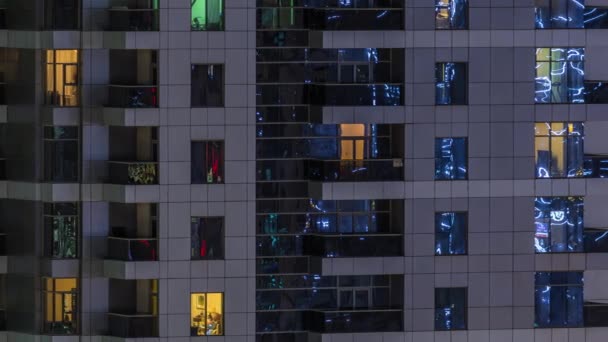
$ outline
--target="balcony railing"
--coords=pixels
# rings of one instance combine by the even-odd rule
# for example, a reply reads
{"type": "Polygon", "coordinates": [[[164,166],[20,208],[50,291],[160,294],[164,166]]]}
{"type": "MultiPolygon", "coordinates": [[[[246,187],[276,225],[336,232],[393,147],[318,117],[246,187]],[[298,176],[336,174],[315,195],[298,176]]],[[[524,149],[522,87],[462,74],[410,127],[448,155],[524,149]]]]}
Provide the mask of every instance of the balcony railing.
{"type": "Polygon", "coordinates": [[[158,31],[159,27],[159,13],[157,9],[132,9],[125,7],[115,7],[109,9],[110,24],[109,29],[112,31],[158,31]]]}
{"type": "Polygon", "coordinates": [[[312,311],[311,320],[311,330],[322,333],[350,333],[373,332],[381,331],[385,332],[396,331],[403,331],[403,311],[399,309],[387,309],[385,310],[367,310],[345,311],[312,311]]]}
{"type": "Polygon", "coordinates": [[[347,8],[325,7],[321,8],[293,7],[265,7],[258,10],[258,21],[260,29],[273,30],[305,29],[318,30],[399,30],[403,29],[404,16],[402,8],[347,8]]]}
{"type": "Polygon", "coordinates": [[[310,180],[332,182],[375,181],[398,181],[404,179],[403,168],[403,160],[398,159],[378,159],[356,160],[311,160],[308,172],[310,180]]]}
{"type": "Polygon", "coordinates": [[[158,317],[154,315],[140,314],[130,314],[108,313],[108,317],[109,335],[112,336],[127,338],[133,338],[156,337],[158,336],[158,317]]]}
{"type": "Polygon", "coordinates": [[[584,177],[591,178],[608,178],[608,156],[597,156],[585,155],[583,161],[583,173],[584,177]]]}
{"type": "Polygon", "coordinates": [[[136,185],[145,185],[158,184],[158,162],[132,162],[108,161],[108,167],[109,183],[113,184],[136,185]]]}
{"type": "Polygon", "coordinates": [[[108,85],[108,107],[131,108],[151,108],[158,107],[158,87],[154,85],[149,86],[143,85],[108,85]]]}
{"type": "Polygon", "coordinates": [[[351,234],[330,235],[317,234],[306,236],[305,249],[306,254],[325,257],[346,257],[399,256],[403,256],[403,243],[402,236],[398,234],[351,234]]]}
{"type": "Polygon", "coordinates": [[[604,302],[585,302],[583,307],[584,319],[584,327],[608,327],[608,299],[604,302]]]}
{"type": "Polygon", "coordinates": [[[374,84],[312,84],[309,88],[310,104],[322,106],[399,106],[404,104],[404,99],[403,84],[393,83],[378,83],[374,84]]]}
{"type": "Polygon", "coordinates": [[[608,103],[608,82],[596,81],[585,81],[584,86],[585,103],[596,104],[603,104],[608,103]]]}
{"type": "Polygon", "coordinates": [[[115,237],[109,236],[107,242],[108,259],[127,261],[154,261],[158,260],[158,240],[154,238],[127,238],[115,237]]]}

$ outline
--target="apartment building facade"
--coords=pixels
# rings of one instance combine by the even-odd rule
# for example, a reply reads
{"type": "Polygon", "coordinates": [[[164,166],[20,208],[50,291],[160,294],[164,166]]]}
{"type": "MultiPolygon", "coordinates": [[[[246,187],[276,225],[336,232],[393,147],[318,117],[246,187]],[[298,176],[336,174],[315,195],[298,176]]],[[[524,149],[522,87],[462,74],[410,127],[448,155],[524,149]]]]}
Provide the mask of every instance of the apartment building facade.
{"type": "Polygon", "coordinates": [[[501,342],[604,341],[608,331],[608,214],[608,150],[604,133],[608,128],[608,70],[604,66],[608,51],[608,0],[11,0],[0,1],[0,291],[0,341],[67,341],[386,342],[501,342]]]}

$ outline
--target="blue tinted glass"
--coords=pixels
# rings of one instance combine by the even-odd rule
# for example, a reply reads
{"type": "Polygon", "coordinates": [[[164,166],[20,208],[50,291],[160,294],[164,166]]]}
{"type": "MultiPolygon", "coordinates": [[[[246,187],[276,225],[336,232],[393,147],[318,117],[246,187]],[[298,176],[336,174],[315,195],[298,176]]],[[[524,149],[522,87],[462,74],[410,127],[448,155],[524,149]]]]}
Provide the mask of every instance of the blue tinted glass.
{"type": "Polygon", "coordinates": [[[467,89],[468,85],[467,80],[467,72],[466,63],[436,63],[436,104],[441,105],[463,105],[467,104],[467,89]]]}
{"type": "Polygon", "coordinates": [[[462,255],[467,253],[466,247],[467,242],[466,213],[458,212],[447,212],[443,213],[436,213],[435,218],[435,255],[462,255]]]}
{"type": "Polygon", "coordinates": [[[543,29],[578,28],[585,28],[585,21],[589,18],[585,16],[586,11],[584,4],[584,0],[563,0],[559,1],[543,0],[537,0],[535,12],[536,14],[536,29],[543,29]]]}
{"type": "Polygon", "coordinates": [[[539,48],[537,51],[535,98],[535,103],[585,103],[584,68],[585,51],[584,48],[539,48]]]}
{"type": "Polygon", "coordinates": [[[436,14],[436,29],[467,29],[468,25],[468,0],[436,0],[435,12],[436,14]]]}
{"type": "Polygon", "coordinates": [[[466,329],[466,310],[467,300],[466,296],[467,290],[466,288],[435,288],[435,330],[461,330],[466,329]]]}
{"type": "Polygon", "coordinates": [[[590,7],[586,7],[584,11],[584,27],[588,29],[603,29],[608,28],[608,9],[604,8],[590,7]]]}
{"type": "Polygon", "coordinates": [[[435,138],[435,179],[440,180],[462,180],[467,179],[467,147],[466,138],[435,138]]]}
{"type": "Polygon", "coordinates": [[[584,228],[583,219],[583,215],[584,207],[582,198],[574,197],[537,197],[535,200],[535,236],[534,240],[535,250],[538,253],[575,252],[583,252],[583,232],[584,228]]]}
{"type": "Polygon", "coordinates": [[[535,276],[535,325],[538,327],[577,327],[583,325],[583,272],[537,272],[535,276]]]}

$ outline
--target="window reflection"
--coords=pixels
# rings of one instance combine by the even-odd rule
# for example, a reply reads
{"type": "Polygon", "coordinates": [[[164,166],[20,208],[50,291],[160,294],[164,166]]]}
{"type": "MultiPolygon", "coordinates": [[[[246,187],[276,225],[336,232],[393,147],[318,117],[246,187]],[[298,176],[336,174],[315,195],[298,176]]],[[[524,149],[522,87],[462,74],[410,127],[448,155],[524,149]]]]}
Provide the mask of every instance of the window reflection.
{"type": "Polygon", "coordinates": [[[45,234],[44,253],[46,257],[68,259],[77,257],[78,249],[78,203],[65,202],[67,203],[44,203],[44,224],[45,234]]]}
{"type": "Polygon", "coordinates": [[[436,0],[435,10],[436,16],[436,29],[468,29],[468,4],[467,0],[436,0]]]}
{"type": "Polygon", "coordinates": [[[466,63],[455,63],[450,62],[446,63],[437,63],[435,71],[436,73],[436,105],[466,105],[468,101],[467,94],[468,83],[467,80],[467,67],[466,63]]]}
{"type": "Polygon", "coordinates": [[[536,253],[575,252],[583,252],[583,232],[584,226],[583,219],[584,207],[582,197],[537,197],[535,200],[535,237],[534,242],[536,253]]]}
{"type": "Polygon", "coordinates": [[[535,326],[543,328],[576,327],[583,326],[583,272],[537,272],[535,275],[535,326]]]}
{"type": "Polygon", "coordinates": [[[576,177],[584,177],[584,123],[572,123],[554,122],[552,123],[535,123],[535,142],[536,178],[576,177]]]}
{"type": "Polygon", "coordinates": [[[191,316],[190,320],[191,332],[191,336],[222,335],[224,334],[224,327],[223,310],[224,306],[223,293],[191,293],[191,316]]]}
{"type": "Polygon", "coordinates": [[[467,288],[435,288],[435,330],[439,331],[448,330],[463,330],[467,328],[467,288]]]}
{"type": "Polygon", "coordinates": [[[535,103],[585,103],[584,81],[585,75],[584,68],[585,48],[536,48],[536,74],[535,103]]]}
{"type": "Polygon", "coordinates": [[[78,50],[46,50],[45,59],[45,64],[46,68],[45,75],[45,104],[60,106],[79,106],[79,81],[78,50]]]}
{"type": "Polygon", "coordinates": [[[463,255],[467,253],[467,217],[465,212],[444,212],[435,214],[435,255],[463,255]]]}
{"type": "Polygon", "coordinates": [[[468,156],[467,145],[467,138],[435,138],[435,180],[462,180],[467,179],[467,160],[468,156]]]}

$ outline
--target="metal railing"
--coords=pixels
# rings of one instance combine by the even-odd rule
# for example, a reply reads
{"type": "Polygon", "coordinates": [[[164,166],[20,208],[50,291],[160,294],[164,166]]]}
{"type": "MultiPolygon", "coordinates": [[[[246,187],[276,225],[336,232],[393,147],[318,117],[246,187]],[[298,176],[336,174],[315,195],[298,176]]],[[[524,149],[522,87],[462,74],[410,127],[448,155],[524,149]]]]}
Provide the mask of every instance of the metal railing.
{"type": "Polygon", "coordinates": [[[108,259],[127,261],[154,261],[158,260],[158,239],[154,238],[126,238],[109,236],[107,239],[107,255],[108,259]]]}
{"type": "Polygon", "coordinates": [[[151,108],[158,107],[158,87],[155,85],[108,85],[108,107],[131,108],[151,108]]]}
{"type": "Polygon", "coordinates": [[[145,185],[158,184],[158,162],[140,162],[136,161],[132,162],[114,161],[108,161],[108,167],[109,183],[113,184],[136,185],[145,185]]]}

